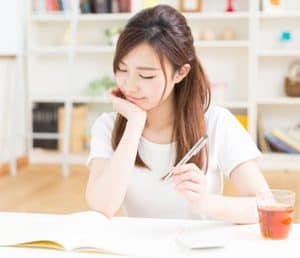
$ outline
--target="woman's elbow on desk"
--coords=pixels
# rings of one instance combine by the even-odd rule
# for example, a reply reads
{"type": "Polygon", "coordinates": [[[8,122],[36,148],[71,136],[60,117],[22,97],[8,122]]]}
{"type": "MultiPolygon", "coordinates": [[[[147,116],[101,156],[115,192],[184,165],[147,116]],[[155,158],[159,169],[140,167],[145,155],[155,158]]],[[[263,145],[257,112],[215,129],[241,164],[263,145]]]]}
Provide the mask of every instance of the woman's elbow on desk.
{"type": "Polygon", "coordinates": [[[86,194],[86,196],[85,197],[88,205],[91,209],[101,213],[107,217],[107,218],[111,218],[114,216],[118,209],[109,203],[103,203],[98,200],[91,194],[90,194],[87,189],[86,194]]]}

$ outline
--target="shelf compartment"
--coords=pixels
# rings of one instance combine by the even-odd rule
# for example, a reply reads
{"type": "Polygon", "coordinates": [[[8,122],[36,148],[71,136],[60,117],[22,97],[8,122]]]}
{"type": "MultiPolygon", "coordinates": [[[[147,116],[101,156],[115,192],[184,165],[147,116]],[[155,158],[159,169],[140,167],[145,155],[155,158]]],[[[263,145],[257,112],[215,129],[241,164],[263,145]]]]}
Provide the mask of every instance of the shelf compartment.
{"type": "Polygon", "coordinates": [[[263,153],[263,157],[258,162],[259,165],[261,169],[266,170],[273,170],[273,171],[282,169],[299,171],[300,167],[300,155],[296,154],[291,154],[271,153],[263,153]]]}
{"type": "Polygon", "coordinates": [[[270,98],[260,99],[255,102],[259,105],[300,105],[300,97],[279,97],[275,98],[270,98]]]}

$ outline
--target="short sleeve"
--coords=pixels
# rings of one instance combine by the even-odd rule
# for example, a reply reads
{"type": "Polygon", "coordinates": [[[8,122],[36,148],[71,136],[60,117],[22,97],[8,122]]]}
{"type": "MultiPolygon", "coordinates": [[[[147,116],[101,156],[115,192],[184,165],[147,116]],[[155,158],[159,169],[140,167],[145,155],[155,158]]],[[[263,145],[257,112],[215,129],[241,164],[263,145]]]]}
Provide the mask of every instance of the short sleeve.
{"type": "Polygon", "coordinates": [[[218,159],[217,157],[219,168],[225,176],[229,176],[233,169],[244,162],[255,159],[256,159],[262,156],[256,145],[248,133],[235,117],[234,115],[224,108],[220,108],[220,113],[217,120],[216,135],[215,143],[218,143],[216,148],[218,159]]]}
{"type": "Polygon", "coordinates": [[[112,156],[113,152],[111,141],[112,133],[115,117],[113,113],[103,113],[95,122],[91,129],[90,154],[89,152],[89,155],[86,164],[89,165],[92,159],[98,157],[106,158],[110,158],[112,156]]]}

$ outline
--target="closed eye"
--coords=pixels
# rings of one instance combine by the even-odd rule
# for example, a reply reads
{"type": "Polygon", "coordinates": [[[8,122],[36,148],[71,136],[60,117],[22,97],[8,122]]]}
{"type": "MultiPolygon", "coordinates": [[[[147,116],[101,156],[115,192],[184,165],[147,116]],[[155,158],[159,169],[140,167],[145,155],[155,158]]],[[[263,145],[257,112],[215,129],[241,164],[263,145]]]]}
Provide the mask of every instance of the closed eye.
{"type": "Polygon", "coordinates": [[[127,70],[122,70],[124,69],[117,68],[118,71],[123,72],[127,72],[127,70]]]}
{"type": "Polygon", "coordinates": [[[148,76],[138,75],[143,79],[152,79],[156,76],[148,76]]]}

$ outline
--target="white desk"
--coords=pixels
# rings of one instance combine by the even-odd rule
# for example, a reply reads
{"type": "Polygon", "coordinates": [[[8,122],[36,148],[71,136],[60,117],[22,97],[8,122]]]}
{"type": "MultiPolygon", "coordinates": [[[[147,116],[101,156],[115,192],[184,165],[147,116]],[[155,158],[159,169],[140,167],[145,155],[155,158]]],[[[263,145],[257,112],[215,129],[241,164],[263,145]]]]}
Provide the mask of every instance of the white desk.
{"type": "MultiPolygon", "coordinates": [[[[250,258],[262,257],[283,258],[300,257],[300,224],[294,224],[290,235],[288,239],[279,241],[264,240],[261,238],[258,225],[238,226],[232,226],[232,232],[236,233],[239,238],[230,243],[223,248],[211,249],[192,250],[180,255],[172,255],[170,256],[162,255],[161,258],[173,257],[171,258],[180,257],[188,258],[191,257],[210,257],[215,258],[222,257],[239,258],[252,257],[250,258]]],[[[80,253],[63,251],[46,249],[19,248],[13,247],[0,247],[0,257],[15,258],[62,258],[93,258],[97,257],[104,258],[115,258],[120,256],[114,256],[95,253],[80,253]]],[[[125,257],[124,255],[119,257],[125,257]]]]}

